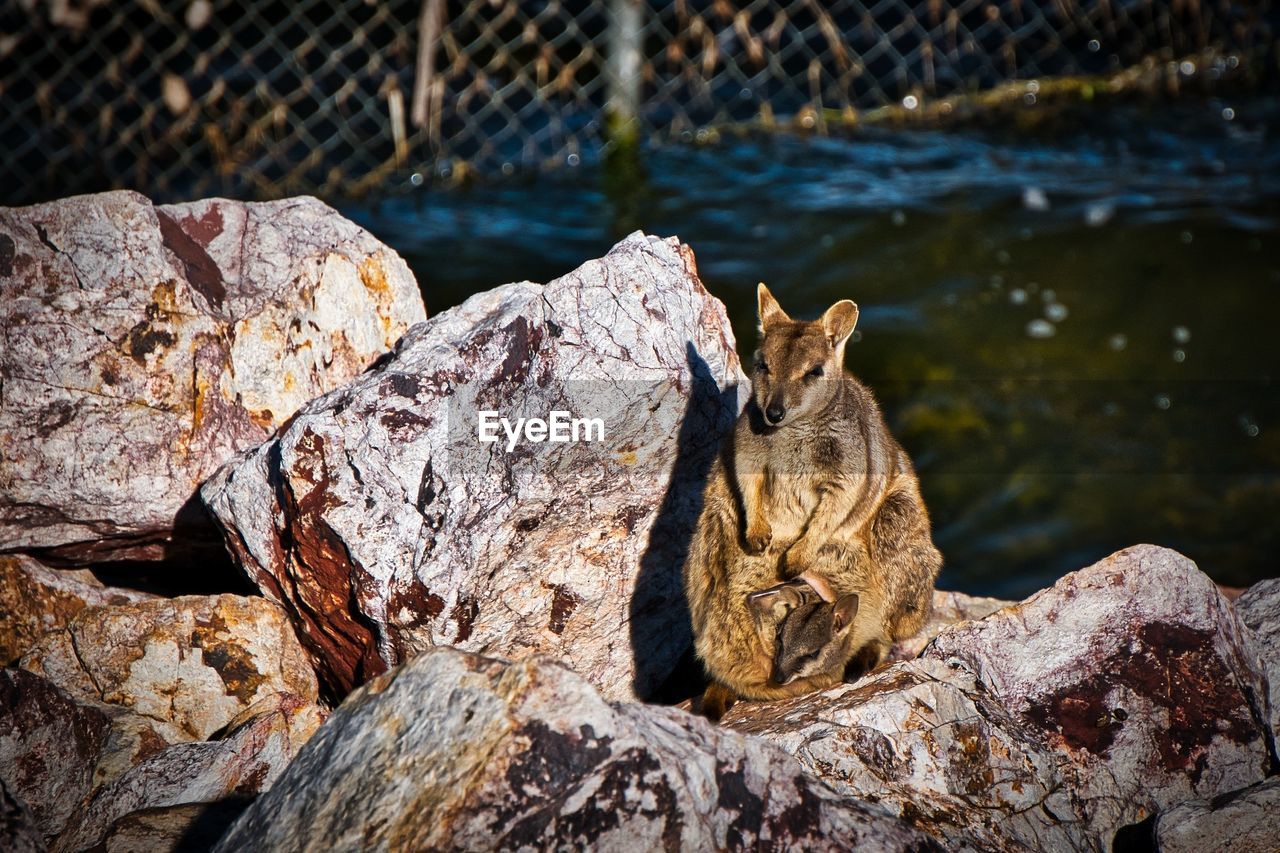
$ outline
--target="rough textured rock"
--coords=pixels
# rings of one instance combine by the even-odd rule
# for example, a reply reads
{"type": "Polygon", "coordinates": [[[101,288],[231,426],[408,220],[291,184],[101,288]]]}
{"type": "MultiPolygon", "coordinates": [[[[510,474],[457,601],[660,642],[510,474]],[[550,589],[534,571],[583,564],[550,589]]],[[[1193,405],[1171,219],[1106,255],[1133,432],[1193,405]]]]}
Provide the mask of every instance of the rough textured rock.
{"type": "Polygon", "coordinates": [[[261,701],[221,739],[214,741],[174,744],[140,762],[100,788],[52,846],[54,851],[78,851],[96,847],[106,839],[130,831],[139,822],[124,819],[140,812],[152,816],[151,834],[169,833],[169,847],[198,821],[205,811],[171,814],[164,825],[154,821],[156,810],[188,805],[235,805],[271,787],[307,740],[318,730],[325,717],[317,705],[288,696],[273,696],[261,701]]]}
{"type": "Polygon", "coordinates": [[[1230,851],[1234,853],[1274,853],[1280,849],[1280,778],[1275,777],[1241,791],[1225,794],[1207,801],[1199,800],[1181,804],[1158,816],[1155,826],[1156,842],[1161,853],[1202,853],[1207,849],[1230,851]]]}
{"type": "Polygon", "coordinates": [[[0,555],[0,665],[11,665],[44,635],[66,626],[72,618],[86,607],[147,600],[154,597],[138,591],[106,587],[86,570],[53,569],[23,555],[0,555]]]}
{"type": "Polygon", "coordinates": [[[1189,799],[1215,796],[1259,781],[1269,768],[1274,745],[1266,718],[1266,681],[1245,629],[1232,606],[1192,561],[1174,551],[1153,546],[1138,546],[1121,551],[1087,569],[1072,574],[1017,606],[942,633],[925,654],[964,666],[1063,757],[1068,786],[1077,801],[1081,820],[1106,844],[1120,825],[1138,822],[1151,813],[1189,799]]]}
{"type": "Polygon", "coordinates": [[[169,816],[161,825],[151,822],[152,834],[168,831],[170,843],[185,835],[212,808],[230,817],[226,810],[268,788],[325,717],[321,706],[293,695],[275,693],[263,697],[230,722],[216,741],[167,744],[152,721],[121,708],[74,696],[34,673],[9,668],[0,672],[0,776],[12,794],[29,804],[35,826],[52,849],[73,851],[94,846],[137,823],[126,819],[132,814],[189,805],[198,807],[169,816]]]}
{"type": "Polygon", "coordinates": [[[988,597],[971,596],[961,592],[935,590],[933,597],[933,608],[929,619],[921,630],[913,637],[897,642],[891,647],[887,661],[909,660],[918,656],[933,638],[947,628],[959,622],[981,619],[1002,608],[1013,605],[1014,602],[988,597]]]}
{"type": "Polygon", "coordinates": [[[78,698],[123,707],[148,719],[168,743],[203,739],[224,728],[256,702],[276,694],[287,694],[314,704],[318,689],[313,670],[283,611],[266,599],[224,595],[220,596],[187,596],[88,609],[72,619],[65,629],[46,636],[22,658],[21,667],[46,677],[78,698]]]}
{"type": "Polygon", "coordinates": [[[129,813],[113,823],[101,844],[106,853],[138,853],[142,851],[207,851],[215,845],[227,829],[243,811],[250,800],[232,797],[213,803],[193,803],[167,807],[148,808],[129,813]]]}
{"type": "Polygon", "coordinates": [[[266,795],[255,801],[222,840],[217,850],[490,849],[741,849],[800,850],[822,848],[920,850],[936,848],[926,836],[872,807],[842,799],[776,747],[720,729],[674,709],[606,702],[589,683],[550,659],[537,656],[509,665],[443,647],[424,654],[352,694],[266,795]]]}
{"type": "Polygon", "coordinates": [[[70,562],[162,556],[177,527],[207,525],[191,500],[199,483],[236,452],[258,444],[304,402],[359,373],[424,314],[420,293],[405,264],[394,252],[314,198],[250,204],[215,199],[159,208],[132,192],[113,192],[0,211],[0,367],[4,380],[0,404],[0,539],[5,550],[25,550],[70,562]]]}
{"type": "Polygon", "coordinates": [[[1211,797],[1259,782],[1269,770],[1271,746],[1263,715],[1265,682],[1243,627],[1230,604],[1188,559],[1165,549],[1142,545],[1116,554],[1017,605],[942,631],[918,661],[897,664],[853,685],[780,703],[738,705],[724,719],[726,726],[773,740],[845,794],[875,801],[957,845],[985,849],[1022,845],[1035,849],[1109,849],[1118,830],[1187,799],[1211,797]]]}
{"type": "Polygon", "coordinates": [[[124,710],[80,702],[45,679],[26,671],[7,669],[0,672],[0,775],[11,791],[28,805],[43,836],[54,838],[75,818],[82,803],[95,788],[120,775],[134,764],[160,751],[166,744],[146,720],[124,710]]]}
{"type": "Polygon", "coordinates": [[[1262,659],[1269,685],[1270,722],[1274,736],[1280,740],[1280,577],[1259,582],[1242,593],[1235,601],[1236,610],[1242,620],[1251,631],[1255,648],[1262,659]]]}
{"type": "Polygon", "coordinates": [[[29,809],[24,802],[9,791],[4,781],[0,778],[0,848],[11,853],[38,853],[47,849],[42,836],[29,809]]]}
{"type": "Polygon", "coordinates": [[[973,675],[928,658],[894,665],[855,684],[785,702],[734,706],[724,720],[726,726],[776,743],[843,794],[886,807],[947,842],[950,849],[985,850],[1019,848],[1050,850],[1087,849],[1085,834],[1070,818],[1070,804],[1056,791],[1063,784],[1054,755],[1027,736],[994,695],[980,689],[973,675]]]}
{"type": "Polygon", "coordinates": [[[343,693],[378,672],[438,643],[509,658],[537,650],[555,653],[614,698],[648,694],[668,675],[691,639],[679,570],[714,450],[739,409],[744,380],[723,306],[700,285],[689,248],[635,233],[598,260],[544,286],[520,282],[478,295],[409,332],[389,359],[345,387],[309,404],[272,440],[222,469],[203,487],[202,496],[224,529],[230,551],[262,590],[289,610],[334,692],[343,693]],[[477,411],[490,409],[503,417],[545,417],[557,410],[604,421],[605,441],[556,443],[481,443],[477,411]]]}

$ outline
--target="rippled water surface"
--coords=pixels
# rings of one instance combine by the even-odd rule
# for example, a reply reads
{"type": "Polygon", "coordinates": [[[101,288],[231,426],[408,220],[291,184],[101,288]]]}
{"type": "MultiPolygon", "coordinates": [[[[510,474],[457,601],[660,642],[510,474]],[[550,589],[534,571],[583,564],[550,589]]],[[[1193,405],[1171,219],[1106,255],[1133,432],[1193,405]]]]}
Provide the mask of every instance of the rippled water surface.
{"type": "Polygon", "coordinates": [[[549,280],[602,253],[620,236],[636,228],[679,237],[694,248],[705,284],[728,305],[744,359],[754,347],[754,285],[764,279],[792,314],[812,317],[840,297],[857,300],[862,314],[847,365],[878,392],[893,430],[915,458],[946,564],[940,586],[1019,597],[1124,545],[1151,541],[1183,550],[1221,583],[1240,585],[1280,573],[1280,404],[1274,384],[1280,364],[1280,105],[1256,100],[1122,108],[1026,136],[1004,132],[867,132],[845,139],[750,138],[700,148],[672,147],[648,155],[643,180],[613,178],[584,167],[469,189],[423,190],[345,211],[402,253],[415,271],[432,314],[507,280],[549,280]]]}

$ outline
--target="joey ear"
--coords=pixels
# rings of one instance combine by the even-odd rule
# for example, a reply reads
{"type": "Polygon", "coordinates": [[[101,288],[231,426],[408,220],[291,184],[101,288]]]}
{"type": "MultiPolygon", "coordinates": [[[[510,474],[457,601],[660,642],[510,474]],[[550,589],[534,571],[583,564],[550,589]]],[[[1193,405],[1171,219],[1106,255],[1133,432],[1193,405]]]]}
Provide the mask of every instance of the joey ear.
{"type": "Polygon", "coordinates": [[[781,322],[787,322],[791,319],[782,308],[762,281],[758,285],[758,310],[761,333],[767,333],[769,328],[781,322]]]}
{"type": "Polygon", "coordinates": [[[748,604],[758,617],[772,616],[781,617],[791,610],[803,603],[803,593],[794,582],[790,582],[748,594],[748,604]]]}
{"type": "Polygon", "coordinates": [[[841,346],[854,330],[859,316],[858,306],[850,300],[842,300],[833,305],[822,315],[821,322],[825,333],[832,346],[837,348],[841,346]]]}
{"type": "Polygon", "coordinates": [[[859,609],[859,596],[855,594],[847,594],[837,599],[834,606],[833,623],[835,631],[839,632],[851,625],[859,609]]]}
{"type": "Polygon", "coordinates": [[[747,596],[748,604],[752,611],[759,616],[767,615],[771,613],[779,598],[779,593],[778,588],[775,588],[763,590],[751,593],[747,596]]]}

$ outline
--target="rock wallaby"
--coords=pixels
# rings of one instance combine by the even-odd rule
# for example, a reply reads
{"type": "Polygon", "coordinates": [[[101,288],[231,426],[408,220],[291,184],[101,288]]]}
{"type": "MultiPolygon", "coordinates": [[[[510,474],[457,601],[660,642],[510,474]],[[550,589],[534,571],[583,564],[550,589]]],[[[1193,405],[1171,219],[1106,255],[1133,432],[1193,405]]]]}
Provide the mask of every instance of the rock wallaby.
{"type": "Polygon", "coordinates": [[[775,675],[779,623],[789,610],[762,612],[751,596],[803,575],[823,582],[835,604],[842,596],[857,595],[857,611],[838,647],[869,667],[881,662],[891,642],[917,633],[930,613],[933,585],[942,561],[931,540],[929,521],[910,459],[888,430],[871,392],[844,370],[845,345],[859,318],[855,303],[840,300],[814,322],[792,320],[762,283],[758,291],[761,344],[753,367],[753,394],[713,466],[684,571],[697,652],[714,682],[706,703],[717,707],[737,696],[753,699],[783,698],[833,685],[844,672],[800,675],[780,684],[775,675]]]}

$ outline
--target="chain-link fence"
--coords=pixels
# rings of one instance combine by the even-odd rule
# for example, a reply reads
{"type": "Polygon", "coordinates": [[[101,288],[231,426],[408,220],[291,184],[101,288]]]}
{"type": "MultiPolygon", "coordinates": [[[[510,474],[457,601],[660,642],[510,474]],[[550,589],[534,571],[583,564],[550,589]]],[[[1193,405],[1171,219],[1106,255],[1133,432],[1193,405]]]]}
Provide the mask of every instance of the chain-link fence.
{"type": "Polygon", "coordinates": [[[825,115],[855,118],[863,110],[893,104],[911,106],[1024,78],[1113,73],[1154,57],[1165,63],[1209,51],[1219,65],[1193,71],[1210,75],[1240,63],[1267,68],[1275,64],[1276,13],[1271,0],[714,0],[580,0],[452,2],[445,0],[304,0],[245,4],[221,0],[169,3],[158,0],[8,0],[0,13],[0,202],[9,204],[110,187],[133,187],[160,198],[209,195],[268,196],[307,191],[333,197],[356,194],[416,175],[415,184],[448,173],[571,164],[598,156],[606,143],[605,105],[623,103],[644,141],[694,137],[704,127],[800,116],[821,131],[825,115]]]}

